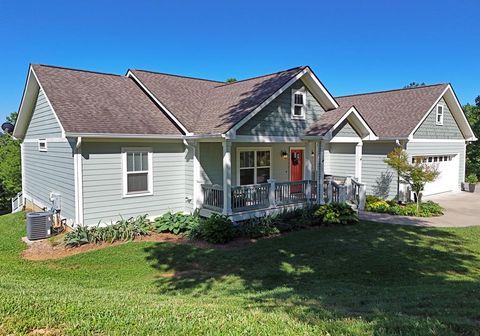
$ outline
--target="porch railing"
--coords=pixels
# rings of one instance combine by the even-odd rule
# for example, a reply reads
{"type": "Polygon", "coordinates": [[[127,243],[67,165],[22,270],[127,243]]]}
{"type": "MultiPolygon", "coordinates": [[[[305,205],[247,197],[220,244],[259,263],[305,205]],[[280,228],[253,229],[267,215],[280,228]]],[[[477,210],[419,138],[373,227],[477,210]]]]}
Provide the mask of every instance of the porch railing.
{"type": "MultiPolygon", "coordinates": [[[[231,204],[232,212],[237,212],[264,209],[295,204],[307,204],[311,202],[317,202],[317,181],[311,180],[280,182],[271,179],[267,183],[244,186],[235,186],[231,188],[231,204]]],[[[366,186],[351,177],[346,177],[344,183],[340,183],[331,176],[325,177],[323,188],[323,199],[319,200],[319,203],[337,203],[348,202],[356,205],[359,210],[363,210],[365,205],[365,200],[366,186]]],[[[202,184],[203,198],[203,207],[215,211],[222,212],[224,207],[223,190],[222,186],[202,184]]]]}
{"type": "Polygon", "coordinates": [[[24,205],[24,201],[22,192],[19,192],[15,197],[11,199],[11,203],[12,213],[14,213],[22,210],[24,205]]]}
{"type": "Polygon", "coordinates": [[[243,186],[238,186],[232,187],[232,211],[235,212],[253,210],[265,208],[268,208],[270,205],[269,195],[270,191],[270,183],[264,183],[262,184],[243,186]]]}
{"type": "Polygon", "coordinates": [[[203,202],[203,207],[212,210],[222,212],[224,204],[224,199],[223,194],[224,196],[223,187],[219,185],[202,184],[203,202]]]}
{"type": "Polygon", "coordinates": [[[347,178],[347,187],[349,182],[350,184],[351,188],[350,189],[348,195],[349,193],[349,199],[356,205],[359,210],[364,210],[365,206],[366,198],[366,185],[359,182],[353,178],[350,178],[350,182],[347,178]]]}
{"type": "Polygon", "coordinates": [[[303,203],[307,202],[308,195],[312,196],[311,195],[311,186],[310,181],[304,180],[300,181],[278,182],[275,185],[275,203],[278,205],[283,205],[299,203],[303,203]],[[308,193],[306,189],[310,189],[308,193]]]}

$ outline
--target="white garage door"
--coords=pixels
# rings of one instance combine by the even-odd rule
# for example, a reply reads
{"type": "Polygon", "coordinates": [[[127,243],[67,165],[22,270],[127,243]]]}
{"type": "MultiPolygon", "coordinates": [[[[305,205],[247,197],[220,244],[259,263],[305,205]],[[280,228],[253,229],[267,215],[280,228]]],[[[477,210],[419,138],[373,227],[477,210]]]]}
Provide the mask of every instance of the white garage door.
{"type": "Polygon", "coordinates": [[[424,156],[423,159],[427,164],[433,165],[437,167],[440,173],[439,177],[433,182],[426,184],[423,194],[426,196],[450,191],[458,189],[458,175],[459,177],[458,168],[458,155],[440,155],[424,156]]]}

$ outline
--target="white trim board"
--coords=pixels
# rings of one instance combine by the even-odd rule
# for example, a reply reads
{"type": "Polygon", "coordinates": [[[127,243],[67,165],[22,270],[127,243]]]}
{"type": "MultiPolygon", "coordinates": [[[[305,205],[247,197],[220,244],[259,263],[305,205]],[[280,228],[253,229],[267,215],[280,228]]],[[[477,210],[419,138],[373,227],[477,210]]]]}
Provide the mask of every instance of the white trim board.
{"type": "MultiPolygon", "coordinates": [[[[361,139],[364,140],[377,140],[378,138],[368,125],[361,115],[358,112],[354,106],[351,107],[351,108],[347,110],[344,114],[330,129],[326,134],[330,134],[330,139],[332,139],[332,135],[334,130],[340,126],[349,116],[353,114],[355,117],[360,123],[363,128],[367,131],[368,135],[361,139]]],[[[354,125],[351,126],[354,127],[354,125]]]]}
{"type": "Polygon", "coordinates": [[[432,110],[436,107],[443,97],[445,101],[450,110],[450,114],[451,113],[459,128],[463,135],[465,133],[470,133],[468,138],[464,139],[467,141],[475,141],[477,140],[470,125],[456,96],[450,84],[444,89],[440,95],[436,100],[426,112],[420,121],[415,127],[409,135],[408,138],[410,141],[414,139],[414,134],[427,118],[432,110]],[[448,104],[448,100],[453,100],[454,104],[454,108],[449,108],[452,107],[448,104]],[[463,125],[463,129],[458,119],[459,115],[461,115],[461,121],[463,125]],[[448,92],[449,97],[445,97],[448,92]]]}
{"type": "Polygon", "coordinates": [[[33,67],[31,67],[31,70],[39,86],[40,90],[42,90],[45,96],[46,100],[54,115],[56,120],[58,123],[61,129],[62,133],[62,137],[65,137],[65,131],[61,122],[50,101],[46,92],[43,88],[41,83],[38,78],[34,70],[33,71],[33,67]]]}
{"type": "Polygon", "coordinates": [[[245,123],[258,113],[265,107],[281,94],[289,88],[293,84],[298,80],[305,76],[305,84],[315,98],[320,102],[324,101],[325,104],[330,103],[332,106],[326,106],[326,110],[332,109],[338,107],[338,105],[334,99],[316,77],[313,73],[310,68],[307,67],[290,80],[283,86],[261,104],[253,111],[251,112],[241,120],[234,125],[227,133],[230,136],[234,135],[238,129],[242,127],[245,123]],[[327,99],[320,99],[319,94],[319,90],[327,99]],[[316,90],[312,87],[315,86],[316,90]]]}
{"type": "Polygon", "coordinates": [[[145,196],[150,196],[154,194],[153,185],[153,147],[121,147],[122,171],[122,198],[140,197],[145,196]],[[127,184],[128,186],[127,179],[128,175],[127,170],[127,152],[147,152],[148,160],[147,180],[148,186],[148,190],[144,192],[132,193],[128,193],[127,184]]]}

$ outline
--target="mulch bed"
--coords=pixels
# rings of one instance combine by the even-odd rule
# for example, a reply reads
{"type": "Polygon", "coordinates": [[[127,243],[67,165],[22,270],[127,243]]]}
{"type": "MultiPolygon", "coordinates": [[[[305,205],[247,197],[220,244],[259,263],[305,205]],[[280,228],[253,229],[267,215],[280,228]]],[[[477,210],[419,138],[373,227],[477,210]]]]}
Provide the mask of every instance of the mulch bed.
{"type": "MultiPolygon", "coordinates": [[[[87,244],[77,247],[67,247],[62,243],[54,245],[49,239],[43,239],[45,240],[33,241],[27,245],[27,249],[22,252],[22,257],[27,260],[36,261],[59,259],[86,252],[107,248],[113,246],[129,243],[131,241],[118,241],[111,243],[106,242],[98,244],[87,244]]],[[[168,243],[189,244],[200,248],[233,249],[258,241],[255,239],[250,239],[240,238],[230,242],[227,244],[220,244],[216,245],[201,241],[191,241],[181,236],[168,233],[151,233],[150,235],[137,238],[132,242],[149,242],[168,243]]]]}

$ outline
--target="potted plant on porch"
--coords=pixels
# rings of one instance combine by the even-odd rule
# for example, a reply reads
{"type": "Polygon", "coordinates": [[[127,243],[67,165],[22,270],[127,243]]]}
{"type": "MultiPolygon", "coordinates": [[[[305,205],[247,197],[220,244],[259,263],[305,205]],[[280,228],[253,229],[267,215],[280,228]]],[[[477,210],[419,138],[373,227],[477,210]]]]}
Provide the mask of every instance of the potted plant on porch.
{"type": "Polygon", "coordinates": [[[474,174],[469,174],[465,180],[465,183],[463,183],[463,190],[469,192],[475,192],[475,188],[478,181],[478,179],[476,175],[474,174]]]}

